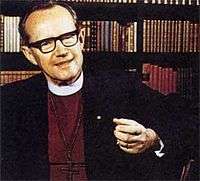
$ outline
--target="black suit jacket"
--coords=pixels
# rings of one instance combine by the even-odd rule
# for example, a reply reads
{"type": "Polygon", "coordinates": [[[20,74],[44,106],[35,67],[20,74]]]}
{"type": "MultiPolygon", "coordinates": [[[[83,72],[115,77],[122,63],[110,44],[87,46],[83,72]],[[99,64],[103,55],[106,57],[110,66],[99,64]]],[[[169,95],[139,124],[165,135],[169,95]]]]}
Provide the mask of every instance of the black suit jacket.
{"type": "MultiPolygon", "coordinates": [[[[84,122],[85,155],[87,167],[87,175],[90,180],[125,180],[176,179],[180,177],[181,168],[185,159],[190,158],[193,148],[195,144],[190,144],[194,137],[192,133],[187,140],[183,140],[185,137],[185,126],[194,133],[193,127],[187,121],[191,121],[187,111],[183,112],[183,103],[174,96],[164,96],[150,89],[141,83],[135,74],[130,75],[116,71],[102,74],[98,72],[94,72],[89,75],[84,73],[84,86],[82,89],[82,94],[84,102],[83,118],[84,122]],[[158,133],[165,145],[165,156],[158,158],[155,154],[153,150],[137,155],[130,155],[120,150],[113,135],[114,125],[111,120],[115,117],[133,119],[139,122],[145,126],[153,129],[158,133]]],[[[2,106],[1,123],[1,132],[2,138],[1,142],[2,150],[1,154],[2,162],[1,174],[3,179],[18,180],[48,180],[49,176],[48,153],[48,126],[47,103],[47,86],[46,81],[43,75],[37,75],[27,80],[14,83],[4,86],[1,91],[2,106]]]]}

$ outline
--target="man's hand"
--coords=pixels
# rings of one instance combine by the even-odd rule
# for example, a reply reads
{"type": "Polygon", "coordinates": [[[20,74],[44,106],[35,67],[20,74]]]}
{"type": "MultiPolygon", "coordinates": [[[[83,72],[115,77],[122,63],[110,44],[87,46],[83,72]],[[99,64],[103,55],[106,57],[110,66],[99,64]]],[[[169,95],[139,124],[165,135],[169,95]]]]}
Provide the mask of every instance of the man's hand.
{"type": "Polygon", "coordinates": [[[151,129],[146,129],[144,126],[133,120],[125,119],[119,119],[115,118],[114,117],[113,122],[117,124],[114,131],[114,134],[117,139],[117,143],[122,150],[128,153],[132,154],[136,154],[141,153],[152,147],[156,143],[158,139],[158,135],[151,129]]]}

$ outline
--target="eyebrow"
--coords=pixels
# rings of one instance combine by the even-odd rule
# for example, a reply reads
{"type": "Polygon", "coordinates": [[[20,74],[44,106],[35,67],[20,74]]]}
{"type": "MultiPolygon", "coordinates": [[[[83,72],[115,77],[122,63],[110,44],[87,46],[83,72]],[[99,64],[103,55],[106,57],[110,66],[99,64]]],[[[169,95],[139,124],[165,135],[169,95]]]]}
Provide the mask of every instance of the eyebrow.
{"type": "Polygon", "coordinates": [[[77,28],[76,30],[66,33],[60,35],[56,37],[51,37],[43,39],[33,42],[29,43],[29,46],[34,46],[32,47],[36,46],[36,47],[40,45],[41,42],[50,40],[54,39],[52,40],[57,39],[58,39],[63,36],[66,35],[64,36],[68,36],[73,35],[78,33],[78,32],[77,28]]]}

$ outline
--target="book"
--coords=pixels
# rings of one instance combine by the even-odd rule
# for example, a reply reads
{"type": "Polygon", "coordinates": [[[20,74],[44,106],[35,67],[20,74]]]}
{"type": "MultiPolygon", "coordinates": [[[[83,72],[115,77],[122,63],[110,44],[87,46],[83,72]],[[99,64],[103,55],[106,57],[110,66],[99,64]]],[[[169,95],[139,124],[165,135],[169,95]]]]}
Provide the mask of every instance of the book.
{"type": "Polygon", "coordinates": [[[146,38],[147,34],[147,20],[144,20],[143,23],[143,35],[142,33],[143,37],[143,52],[144,52],[148,51],[146,49],[147,42],[146,38]]]}
{"type": "Polygon", "coordinates": [[[41,73],[41,71],[1,71],[0,74],[0,85],[5,85],[3,84],[11,83],[17,81],[26,79],[33,76],[34,75],[41,73]]]}
{"type": "Polygon", "coordinates": [[[4,16],[2,15],[0,15],[0,52],[3,52],[4,50],[4,16]]]}
{"type": "Polygon", "coordinates": [[[161,93],[166,95],[170,93],[177,93],[184,97],[188,99],[192,99],[194,92],[193,87],[195,87],[194,84],[193,72],[194,72],[192,65],[189,65],[185,67],[181,65],[175,69],[168,65],[163,66],[155,64],[149,63],[143,63],[142,66],[142,77],[143,83],[155,90],[159,91],[161,93]]]}

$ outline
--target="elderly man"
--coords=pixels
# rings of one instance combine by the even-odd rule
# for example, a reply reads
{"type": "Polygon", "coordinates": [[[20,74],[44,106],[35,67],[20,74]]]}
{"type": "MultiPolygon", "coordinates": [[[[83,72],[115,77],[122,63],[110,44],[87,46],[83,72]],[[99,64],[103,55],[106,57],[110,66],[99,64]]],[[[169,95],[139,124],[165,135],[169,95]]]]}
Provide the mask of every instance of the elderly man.
{"type": "MultiPolygon", "coordinates": [[[[180,175],[181,162],[179,163],[175,172],[168,172],[168,167],[163,166],[167,157],[175,159],[185,145],[182,128],[178,126],[177,120],[185,124],[189,119],[187,115],[183,118],[178,113],[175,106],[169,107],[170,98],[159,94],[151,90],[140,82],[136,74],[131,78],[124,73],[116,71],[102,72],[83,71],[82,67],[83,61],[84,31],[78,24],[75,12],[65,2],[50,2],[33,7],[22,19],[19,26],[20,33],[24,42],[22,50],[27,59],[33,64],[39,66],[43,74],[28,79],[4,86],[2,90],[2,179],[19,180],[51,180],[55,181],[76,180],[122,180],[167,179],[170,174],[177,179],[180,175]],[[175,112],[170,114],[171,109],[175,112]],[[164,146],[167,150],[162,150],[164,146]]],[[[189,144],[188,150],[192,148],[189,144]]]]}

